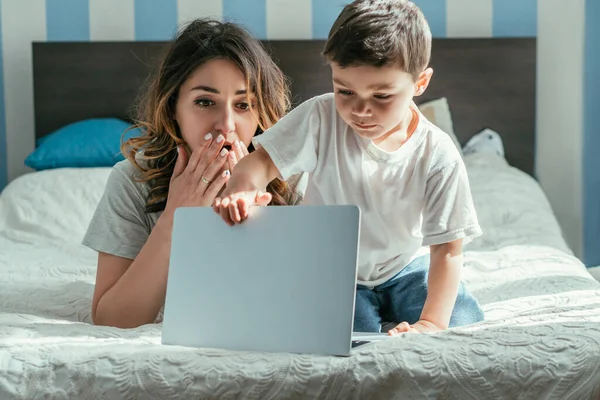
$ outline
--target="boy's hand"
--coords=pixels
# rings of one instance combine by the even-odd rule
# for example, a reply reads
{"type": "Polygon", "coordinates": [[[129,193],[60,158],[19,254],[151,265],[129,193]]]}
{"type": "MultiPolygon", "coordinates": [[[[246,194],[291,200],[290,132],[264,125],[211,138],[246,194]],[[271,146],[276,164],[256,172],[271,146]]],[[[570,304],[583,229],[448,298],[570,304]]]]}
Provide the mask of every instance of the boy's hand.
{"type": "Polygon", "coordinates": [[[401,333],[414,333],[437,332],[443,330],[431,322],[424,320],[420,320],[415,323],[411,325],[406,322],[402,322],[388,332],[390,336],[397,335],[401,333]]]}
{"type": "Polygon", "coordinates": [[[213,208],[216,213],[220,214],[224,221],[231,226],[241,222],[248,218],[251,206],[265,206],[269,204],[272,198],[271,193],[256,190],[250,191],[233,193],[220,198],[216,198],[213,204],[213,208]]]}
{"type": "Polygon", "coordinates": [[[270,181],[277,177],[278,172],[270,157],[262,147],[259,148],[251,154],[246,155],[242,146],[240,142],[240,147],[234,144],[239,157],[239,166],[234,163],[230,163],[230,167],[234,169],[220,197],[216,197],[212,204],[214,211],[221,216],[224,221],[230,226],[243,221],[248,218],[250,208],[255,205],[262,206],[268,205],[272,199],[272,195],[264,190],[270,181]]]}

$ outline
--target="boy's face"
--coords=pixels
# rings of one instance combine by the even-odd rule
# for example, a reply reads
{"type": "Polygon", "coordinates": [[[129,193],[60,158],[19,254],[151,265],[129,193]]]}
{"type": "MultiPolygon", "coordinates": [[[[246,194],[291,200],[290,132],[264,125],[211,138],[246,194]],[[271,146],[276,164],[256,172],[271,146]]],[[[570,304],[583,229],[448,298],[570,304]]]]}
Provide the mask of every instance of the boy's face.
{"type": "Polygon", "coordinates": [[[410,107],[413,97],[422,94],[428,85],[433,71],[429,68],[423,72],[415,82],[412,75],[395,66],[376,67],[372,66],[354,66],[342,68],[336,63],[331,62],[336,108],[341,117],[359,135],[377,142],[387,139],[396,131],[402,131],[402,127],[406,128],[411,119],[410,107]]]}

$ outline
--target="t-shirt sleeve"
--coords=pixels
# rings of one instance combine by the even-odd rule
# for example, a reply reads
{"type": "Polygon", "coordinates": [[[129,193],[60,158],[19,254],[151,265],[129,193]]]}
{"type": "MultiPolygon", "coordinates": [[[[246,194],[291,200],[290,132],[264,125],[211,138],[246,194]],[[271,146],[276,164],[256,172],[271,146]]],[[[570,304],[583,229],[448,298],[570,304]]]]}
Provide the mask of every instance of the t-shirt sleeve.
{"type": "Polygon", "coordinates": [[[83,240],[82,244],[94,250],[133,260],[138,254],[148,238],[151,230],[145,217],[145,202],[139,190],[134,186],[134,182],[118,168],[113,168],[109,176],[104,193],[95,211],[83,240]]]}
{"type": "Polygon", "coordinates": [[[254,138],[253,142],[256,147],[263,147],[269,155],[279,172],[281,178],[286,181],[293,175],[312,171],[316,168],[319,137],[321,126],[322,113],[318,98],[314,98],[304,102],[287,114],[261,135],[254,138]]]}
{"type": "Polygon", "coordinates": [[[462,160],[457,160],[442,169],[434,173],[428,180],[426,188],[422,230],[423,236],[423,245],[433,245],[447,243],[459,239],[463,239],[465,244],[482,234],[473,202],[466,168],[462,160]]]}

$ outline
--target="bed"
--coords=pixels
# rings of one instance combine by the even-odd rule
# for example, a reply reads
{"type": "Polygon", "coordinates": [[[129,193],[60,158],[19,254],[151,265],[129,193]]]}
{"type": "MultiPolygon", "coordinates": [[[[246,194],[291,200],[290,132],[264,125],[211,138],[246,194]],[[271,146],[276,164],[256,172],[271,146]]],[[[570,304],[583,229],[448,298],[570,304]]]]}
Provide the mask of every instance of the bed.
{"type": "MultiPolygon", "coordinates": [[[[486,127],[500,132],[506,155],[475,151],[464,155],[476,207],[484,234],[465,248],[464,279],[483,306],[487,319],[479,324],[428,335],[405,334],[396,339],[357,347],[350,357],[234,352],[215,349],[195,349],[160,345],[161,325],[155,323],[129,330],[91,325],[91,298],[94,285],[96,254],[79,244],[111,168],[62,168],[29,173],[10,183],[0,198],[0,398],[125,398],[129,399],[166,398],[270,399],[275,398],[344,399],[383,398],[518,399],[545,398],[568,399],[600,398],[600,285],[567,247],[549,203],[533,176],[535,57],[535,41],[530,39],[436,39],[432,64],[439,70],[423,105],[444,95],[450,105],[454,133],[461,144],[486,127]]],[[[160,54],[161,43],[37,43],[33,45],[36,135],[39,139],[61,125],[83,118],[125,115],[135,96],[135,87],[147,72],[148,60],[160,54]],[[86,103],[86,90],[96,94],[97,99],[86,103]],[[56,76],[65,71],[69,79],[56,76]]],[[[327,70],[318,56],[319,42],[270,42],[275,58],[294,82],[296,101],[328,89],[327,70]]]]}

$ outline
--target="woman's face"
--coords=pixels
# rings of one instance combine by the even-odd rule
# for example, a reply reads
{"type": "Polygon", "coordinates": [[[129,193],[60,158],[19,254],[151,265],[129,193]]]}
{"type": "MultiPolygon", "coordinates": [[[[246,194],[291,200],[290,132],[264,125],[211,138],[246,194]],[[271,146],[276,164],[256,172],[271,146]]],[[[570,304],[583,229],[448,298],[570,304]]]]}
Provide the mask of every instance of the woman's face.
{"type": "Polygon", "coordinates": [[[204,136],[210,132],[215,139],[220,134],[224,136],[224,146],[231,147],[237,139],[247,147],[250,143],[258,126],[258,122],[251,110],[252,104],[248,103],[247,89],[244,75],[234,63],[226,59],[215,59],[206,62],[197,68],[181,86],[179,90],[176,106],[175,117],[184,140],[191,150],[197,149],[204,145],[204,136]]]}

